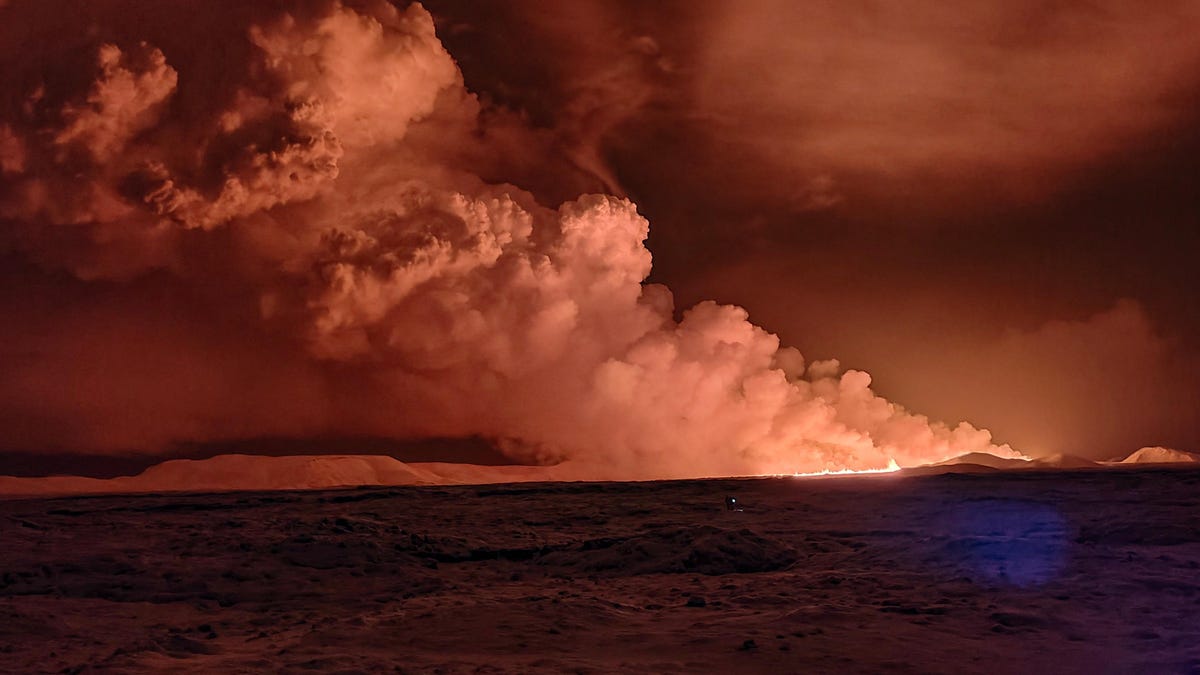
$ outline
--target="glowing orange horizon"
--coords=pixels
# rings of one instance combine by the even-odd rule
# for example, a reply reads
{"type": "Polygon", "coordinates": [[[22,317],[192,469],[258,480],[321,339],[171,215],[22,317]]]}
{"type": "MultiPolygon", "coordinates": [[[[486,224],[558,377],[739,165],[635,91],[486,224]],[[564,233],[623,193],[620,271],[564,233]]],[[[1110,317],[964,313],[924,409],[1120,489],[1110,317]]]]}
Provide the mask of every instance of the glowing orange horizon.
{"type": "Polygon", "coordinates": [[[835,476],[893,473],[902,470],[902,467],[892,458],[889,458],[888,466],[884,468],[874,469],[824,469],[820,471],[812,472],[796,472],[789,474],[780,474],[781,476],[802,477],[835,476]]]}

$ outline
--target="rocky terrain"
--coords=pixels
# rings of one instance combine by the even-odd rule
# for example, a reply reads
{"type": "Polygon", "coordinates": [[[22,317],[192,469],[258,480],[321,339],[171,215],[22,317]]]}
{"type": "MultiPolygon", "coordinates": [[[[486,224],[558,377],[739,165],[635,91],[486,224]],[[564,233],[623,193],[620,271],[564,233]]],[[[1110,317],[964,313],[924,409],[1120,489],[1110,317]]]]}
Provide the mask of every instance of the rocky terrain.
{"type": "Polygon", "coordinates": [[[622,483],[555,483],[21,499],[0,502],[0,662],[6,672],[229,673],[763,672],[1065,673],[1200,672],[1200,470],[1135,468],[1123,470],[1039,471],[622,483]],[[745,510],[727,511],[725,497],[733,495],[745,510]]]}

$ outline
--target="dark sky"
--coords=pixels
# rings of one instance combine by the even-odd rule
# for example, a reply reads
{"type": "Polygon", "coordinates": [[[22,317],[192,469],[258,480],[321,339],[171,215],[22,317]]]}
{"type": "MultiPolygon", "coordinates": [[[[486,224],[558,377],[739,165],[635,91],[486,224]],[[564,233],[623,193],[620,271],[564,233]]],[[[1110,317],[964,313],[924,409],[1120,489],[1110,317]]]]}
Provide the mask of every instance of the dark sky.
{"type": "Polygon", "coordinates": [[[479,461],[481,437],[521,462],[600,456],[610,466],[708,466],[714,472],[785,466],[870,467],[898,453],[930,458],[985,442],[898,414],[887,400],[952,426],[963,419],[1027,455],[1121,456],[1148,444],[1200,450],[1200,310],[1194,282],[1200,232],[1200,2],[1052,2],[674,2],[429,0],[423,10],[376,0],[267,2],[0,1],[0,290],[0,440],[0,473],[105,473],[154,460],[260,448],[270,452],[382,450],[390,438],[407,439],[414,456],[479,461]],[[705,299],[745,307],[752,321],[813,361],[838,358],[841,369],[867,370],[876,398],[860,396],[863,379],[820,384],[828,368],[793,371],[765,337],[735,315],[705,310],[677,327],[659,289],[637,294],[647,261],[636,243],[642,225],[612,201],[557,205],[597,191],[629,198],[649,224],[650,282],[671,288],[675,319],[705,299]],[[756,375],[774,368],[803,383],[755,400],[756,375]],[[420,446],[423,437],[472,439],[420,446]]]}

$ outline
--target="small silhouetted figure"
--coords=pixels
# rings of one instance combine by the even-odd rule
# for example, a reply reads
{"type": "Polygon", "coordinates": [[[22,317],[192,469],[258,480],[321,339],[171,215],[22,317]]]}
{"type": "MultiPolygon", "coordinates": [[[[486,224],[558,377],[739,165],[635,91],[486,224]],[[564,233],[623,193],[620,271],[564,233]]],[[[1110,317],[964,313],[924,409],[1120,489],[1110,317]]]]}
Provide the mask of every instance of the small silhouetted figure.
{"type": "Polygon", "coordinates": [[[736,498],[732,496],[727,496],[725,499],[726,507],[728,511],[742,511],[743,507],[738,503],[736,498]]]}

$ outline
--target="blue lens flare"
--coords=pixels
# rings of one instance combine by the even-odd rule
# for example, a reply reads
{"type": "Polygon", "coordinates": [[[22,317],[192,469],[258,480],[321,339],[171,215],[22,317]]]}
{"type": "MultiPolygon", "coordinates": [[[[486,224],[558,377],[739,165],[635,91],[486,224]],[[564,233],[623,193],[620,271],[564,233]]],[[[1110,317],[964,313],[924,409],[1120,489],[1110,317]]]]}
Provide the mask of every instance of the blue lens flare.
{"type": "Polygon", "coordinates": [[[1070,538],[1068,523],[1054,506],[1040,503],[997,499],[965,502],[946,522],[949,530],[946,552],[975,575],[992,582],[1020,586],[1038,586],[1053,580],[1060,574],[1067,562],[1070,538]]]}

